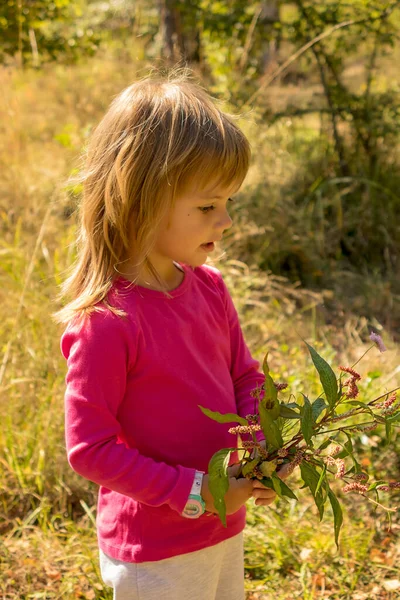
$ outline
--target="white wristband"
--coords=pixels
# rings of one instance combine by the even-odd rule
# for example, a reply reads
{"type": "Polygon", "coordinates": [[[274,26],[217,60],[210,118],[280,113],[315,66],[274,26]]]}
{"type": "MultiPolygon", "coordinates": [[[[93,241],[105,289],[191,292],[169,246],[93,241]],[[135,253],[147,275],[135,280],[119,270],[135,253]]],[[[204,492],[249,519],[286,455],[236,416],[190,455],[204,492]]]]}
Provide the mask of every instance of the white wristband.
{"type": "Polygon", "coordinates": [[[198,471],[197,472],[196,470],[194,479],[191,490],[189,495],[201,495],[201,491],[202,483],[204,472],[198,471]]]}
{"type": "Polygon", "coordinates": [[[182,516],[189,518],[197,518],[204,514],[205,510],[205,503],[201,495],[201,491],[202,483],[204,472],[196,471],[195,474],[194,479],[187,502],[183,511],[182,516]]]}

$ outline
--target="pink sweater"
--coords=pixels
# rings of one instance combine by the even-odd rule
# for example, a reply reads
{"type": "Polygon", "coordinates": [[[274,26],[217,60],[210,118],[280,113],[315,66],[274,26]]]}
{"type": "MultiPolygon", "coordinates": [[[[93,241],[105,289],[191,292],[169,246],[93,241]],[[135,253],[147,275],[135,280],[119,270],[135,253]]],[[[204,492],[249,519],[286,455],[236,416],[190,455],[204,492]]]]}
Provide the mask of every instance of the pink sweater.
{"type": "Polygon", "coordinates": [[[116,280],[110,294],[110,303],[125,310],[128,317],[123,319],[106,310],[95,313],[81,327],[71,322],[62,336],[61,348],[68,365],[65,402],[67,452],[70,466],[82,476],[100,485],[97,518],[99,547],[113,558],[129,562],[154,561],[208,547],[239,533],[245,527],[245,507],[227,518],[227,528],[223,527],[218,517],[203,515],[197,520],[181,516],[192,485],[196,469],[207,472],[208,462],[218,449],[236,446],[236,438],[227,430],[234,425],[218,424],[204,415],[198,405],[222,412],[236,412],[243,416],[254,412],[254,401],[249,392],[265,380],[246,346],[232,300],[218,270],[209,266],[194,268],[183,265],[185,277],[169,299],[161,292],[129,284],[123,277],[116,280]]]}

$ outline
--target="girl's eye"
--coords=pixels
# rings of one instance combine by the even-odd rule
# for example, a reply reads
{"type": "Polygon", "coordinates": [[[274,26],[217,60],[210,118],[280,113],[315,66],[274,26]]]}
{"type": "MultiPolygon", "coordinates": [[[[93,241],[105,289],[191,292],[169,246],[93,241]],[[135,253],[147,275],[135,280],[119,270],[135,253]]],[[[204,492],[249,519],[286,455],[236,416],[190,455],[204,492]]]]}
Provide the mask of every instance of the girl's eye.
{"type": "MultiPolygon", "coordinates": [[[[210,206],[203,207],[199,207],[199,210],[204,214],[206,214],[211,211],[215,210],[216,207],[214,205],[210,205],[210,206]]],[[[228,198],[229,203],[235,201],[231,198],[228,198]]]]}

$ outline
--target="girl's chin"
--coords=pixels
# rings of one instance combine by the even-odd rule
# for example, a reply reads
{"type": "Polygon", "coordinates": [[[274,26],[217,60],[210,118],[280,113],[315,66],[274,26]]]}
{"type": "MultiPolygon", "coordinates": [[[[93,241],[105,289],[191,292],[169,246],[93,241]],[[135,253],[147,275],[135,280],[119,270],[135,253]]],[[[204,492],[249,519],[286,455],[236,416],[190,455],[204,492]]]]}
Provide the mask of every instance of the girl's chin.
{"type": "Polygon", "coordinates": [[[195,258],[179,261],[193,268],[198,267],[206,263],[207,259],[207,255],[208,254],[204,253],[204,256],[196,256],[195,258]]]}

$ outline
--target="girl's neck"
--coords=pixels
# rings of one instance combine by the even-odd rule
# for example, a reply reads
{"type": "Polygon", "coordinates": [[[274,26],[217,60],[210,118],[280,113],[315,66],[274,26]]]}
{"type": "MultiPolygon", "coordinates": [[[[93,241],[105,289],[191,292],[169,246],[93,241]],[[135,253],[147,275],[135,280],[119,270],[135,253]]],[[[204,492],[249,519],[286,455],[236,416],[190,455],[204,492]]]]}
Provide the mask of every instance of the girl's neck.
{"type": "MultiPolygon", "coordinates": [[[[162,290],[152,274],[145,270],[139,273],[134,273],[133,270],[129,268],[125,270],[120,270],[121,275],[125,278],[139,286],[158,291],[162,290]]],[[[168,291],[171,291],[179,286],[182,282],[185,276],[183,269],[178,263],[173,263],[170,274],[165,279],[168,291]]]]}

